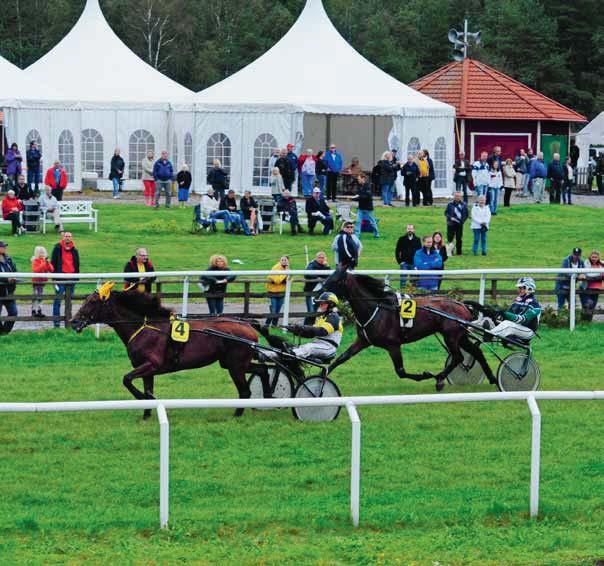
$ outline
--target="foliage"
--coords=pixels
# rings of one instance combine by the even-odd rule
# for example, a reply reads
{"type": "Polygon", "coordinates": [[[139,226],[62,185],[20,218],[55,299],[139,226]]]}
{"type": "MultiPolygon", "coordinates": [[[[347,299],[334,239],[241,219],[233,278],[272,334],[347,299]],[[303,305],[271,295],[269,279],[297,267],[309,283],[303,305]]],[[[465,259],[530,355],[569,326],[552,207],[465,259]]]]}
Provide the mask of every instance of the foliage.
{"type": "Polygon", "coordinates": [[[569,324],[569,312],[567,308],[562,309],[559,313],[555,308],[548,306],[542,310],[542,312],[540,320],[541,324],[551,328],[568,328],[569,324]]]}

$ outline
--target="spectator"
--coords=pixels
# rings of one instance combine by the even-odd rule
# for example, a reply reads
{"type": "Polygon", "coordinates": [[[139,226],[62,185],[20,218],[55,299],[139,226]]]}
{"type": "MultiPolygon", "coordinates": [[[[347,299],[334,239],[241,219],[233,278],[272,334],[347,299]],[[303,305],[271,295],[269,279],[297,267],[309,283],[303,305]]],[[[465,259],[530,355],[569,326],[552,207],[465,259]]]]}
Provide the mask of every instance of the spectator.
{"type": "Polygon", "coordinates": [[[337,194],[337,181],[343,167],[343,157],[336,149],[335,145],[331,143],[329,150],[324,159],[327,165],[327,200],[331,199],[333,203],[336,202],[337,194]]]}
{"type": "MultiPolygon", "coordinates": [[[[559,274],[556,283],[557,307],[559,311],[563,309],[567,300],[570,305],[571,279],[570,274],[559,274]]],[[[570,255],[564,258],[561,265],[562,269],[576,268],[581,269],[586,267],[585,261],[581,257],[582,249],[576,246],[570,255]]],[[[588,307],[588,295],[580,292],[580,299],[584,312],[588,307]]],[[[576,279],[582,283],[586,279],[585,274],[579,274],[576,279]]]]}
{"type": "Polygon", "coordinates": [[[293,183],[295,179],[295,170],[291,167],[291,162],[288,158],[288,153],[286,149],[281,149],[280,156],[274,165],[279,169],[285,188],[289,191],[291,191],[293,183]]]}
{"type": "Polygon", "coordinates": [[[174,171],[172,163],[168,160],[168,151],[162,150],[160,159],[157,160],[154,165],[153,174],[156,185],[155,190],[155,208],[159,210],[160,204],[160,197],[163,189],[165,196],[165,207],[170,208],[171,201],[172,183],[174,176],[174,171]]]}
{"type": "MultiPolygon", "coordinates": [[[[586,273],[586,285],[587,293],[585,293],[585,300],[583,314],[583,319],[589,321],[593,320],[593,315],[598,302],[599,295],[604,288],[603,280],[604,278],[604,273],[600,272],[586,273]]],[[[601,259],[599,250],[593,250],[585,263],[585,267],[600,269],[604,268],[604,263],[601,259]]]]}
{"type": "Polygon", "coordinates": [[[484,195],[480,195],[477,202],[473,206],[471,214],[471,228],[474,234],[473,251],[474,256],[476,256],[478,252],[478,244],[480,243],[483,257],[487,255],[487,232],[488,232],[491,219],[491,211],[486,205],[486,198],[484,195]]]}
{"type": "Polygon", "coordinates": [[[297,180],[298,176],[298,157],[294,151],[294,144],[287,144],[287,158],[290,164],[290,166],[294,176],[293,181],[295,186],[298,186],[297,180]]]}
{"type": "Polygon", "coordinates": [[[187,164],[183,164],[181,168],[176,177],[177,186],[178,188],[178,199],[181,208],[184,208],[189,198],[189,193],[192,183],[192,176],[190,172],[187,164]]]}
{"type": "Polygon", "coordinates": [[[423,153],[428,163],[429,169],[429,173],[428,194],[429,199],[428,205],[431,206],[433,205],[433,201],[432,184],[435,179],[435,170],[433,161],[430,156],[428,149],[422,149],[423,153]]]}
{"type": "Polygon", "coordinates": [[[219,206],[219,211],[228,211],[228,216],[223,216],[222,218],[225,224],[225,233],[236,233],[237,230],[242,229],[246,235],[250,237],[251,233],[244,219],[242,212],[238,209],[236,195],[234,189],[229,189],[226,196],[221,199],[219,206]]]}
{"type": "Polygon", "coordinates": [[[543,153],[540,151],[535,159],[531,160],[530,164],[529,173],[531,181],[533,193],[536,203],[542,203],[544,192],[545,178],[547,177],[547,169],[543,160],[543,153]]]}
{"type": "MultiPolygon", "coordinates": [[[[219,204],[214,195],[214,190],[210,187],[209,187],[206,194],[201,197],[199,207],[199,215],[195,212],[197,221],[202,227],[207,228],[211,227],[212,231],[216,232],[216,215],[219,209],[219,204]]],[[[229,215],[224,211],[226,215],[229,215]]]]}
{"type": "MultiPolygon", "coordinates": [[[[268,275],[266,287],[269,294],[270,304],[270,310],[271,316],[266,319],[266,326],[272,325],[274,327],[278,326],[279,315],[284,303],[286,284],[288,277],[287,275],[268,275]]],[[[289,269],[289,257],[285,255],[280,258],[280,261],[271,268],[271,271],[285,271],[289,269]]]]}
{"type": "Polygon", "coordinates": [[[517,173],[520,177],[518,184],[522,187],[522,192],[520,196],[524,197],[528,197],[528,188],[530,177],[528,173],[529,171],[529,158],[527,154],[524,149],[520,149],[519,154],[515,159],[514,166],[517,173]]]}
{"type": "Polygon", "coordinates": [[[499,161],[494,158],[489,174],[489,179],[488,198],[492,215],[496,215],[500,191],[503,185],[502,171],[499,168],[499,161]]]}
{"type": "Polygon", "coordinates": [[[564,167],[564,182],[562,190],[562,200],[563,204],[571,205],[573,203],[571,201],[572,189],[574,185],[574,168],[572,164],[571,157],[567,157],[564,167]]]}
{"type": "Polygon", "coordinates": [[[272,170],[276,165],[276,163],[280,156],[280,151],[277,147],[272,150],[272,154],[269,160],[268,165],[270,170],[272,170]]]}
{"type": "MultiPolygon", "coordinates": [[[[415,233],[415,229],[413,224],[408,224],[406,227],[406,234],[398,239],[396,246],[395,253],[396,261],[401,270],[413,270],[415,253],[422,247],[422,243],[415,233]]],[[[400,286],[401,288],[405,287],[407,280],[407,275],[401,275],[400,282],[400,286]]]]}
{"type": "MultiPolygon", "coordinates": [[[[316,312],[316,305],[313,300],[313,296],[311,293],[319,292],[324,280],[328,277],[327,273],[326,275],[304,275],[305,282],[303,290],[307,294],[305,298],[307,312],[310,313],[316,312]]],[[[306,270],[323,270],[327,271],[332,270],[328,264],[327,255],[322,251],[316,252],[316,254],[314,259],[306,266],[306,270]]],[[[313,324],[313,317],[309,316],[304,319],[304,324],[313,324]]]]}
{"type": "Polygon", "coordinates": [[[532,181],[530,175],[530,171],[532,164],[532,162],[536,160],[537,156],[532,152],[534,151],[530,148],[527,149],[528,168],[527,173],[528,177],[527,184],[528,190],[527,197],[529,193],[533,197],[533,188],[532,181]]]}
{"type": "Polygon", "coordinates": [[[494,162],[497,162],[499,171],[502,171],[503,165],[503,160],[501,156],[502,151],[500,146],[494,146],[492,155],[488,159],[489,166],[492,170],[494,162]]]}
{"type": "Polygon", "coordinates": [[[113,198],[118,200],[120,189],[121,191],[122,180],[125,168],[125,163],[123,159],[120,154],[120,148],[116,148],[110,164],[110,173],[109,178],[112,182],[113,186],[113,198]]]}
{"type": "Polygon", "coordinates": [[[240,201],[240,208],[244,222],[248,224],[251,231],[252,235],[257,235],[260,226],[258,225],[260,218],[258,214],[258,204],[253,197],[250,190],[245,190],[243,196],[240,201]]]}
{"type": "Polygon", "coordinates": [[[447,240],[449,247],[448,253],[452,256],[453,248],[453,240],[455,240],[456,250],[456,255],[462,255],[463,226],[468,217],[468,209],[466,203],[462,201],[462,192],[456,191],[453,197],[453,201],[449,202],[445,210],[445,214],[447,226],[447,240]]]}
{"type": "Polygon", "coordinates": [[[52,217],[54,223],[55,231],[62,232],[63,228],[60,213],[59,201],[53,195],[50,187],[46,185],[44,194],[41,197],[39,202],[42,213],[46,212],[46,215],[52,217]]]}
{"type": "Polygon", "coordinates": [[[39,185],[41,181],[41,169],[40,171],[42,155],[35,141],[30,141],[30,147],[26,152],[27,174],[27,184],[34,187],[34,195],[37,197],[40,193],[39,185]]]}
{"type": "MultiPolygon", "coordinates": [[[[18,316],[18,311],[15,299],[8,299],[6,298],[14,294],[16,287],[16,278],[0,278],[0,315],[4,306],[9,317],[14,317],[18,316]]],[[[8,243],[4,241],[0,241],[0,273],[17,273],[17,268],[12,258],[6,252],[6,248],[8,247],[8,243]]],[[[0,335],[7,334],[11,331],[15,323],[14,321],[0,322],[0,335]]]]}
{"type": "MultiPolygon", "coordinates": [[[[36,246],[34,250],[34,254],[31,260],[31,264],[32,272],[42,274],[51,273],[55,270],[52,265],[48,260],[48,254],[46,248],[42,246],[36,246]]],[[[32,302],[32,317],[39,318],[45,318],[41,308],[42,302],[41,298],[44,292],[45,283],[49,280],[47,278],[39,277],[32,279],[32,285],[34,298],[32,302]]]]}
{"type": "Polygon", "coordinates": [[[517,173],[514,167],[512,159],[508,158],[505,163],[503,167],[503,177],[504,199],[504,207],[510,207],[510,202],[511,196],[516,187],[517,173]]]}
{"type": "Polygon", "coordinates": [[[328,168],[327,164],[324,159],[324,151],[320,150],[317,154],[316,159],[316,166],[315,170],[316,174],[316,178],[319,183],[319,186],[321,190],[321,196],[325,197],[326,182],[327,176],[328,168]]]}
{"type": "Polygon", "coordinates": [[[225,195],[228,188],[228,174],[222,167],[220,160],[214,158],[213,162],[213,166],[208,173],[207,178],[207,182],[213,189],[218,200],[221,200],[225,195]]]}
{"type": "Polygon", "coordinates": [[[561,200],[561,194],[562,186],[565,177],[564,168],[560,160],[560,153],[554,153],[553,158],[547,169],[547,176],[549,179],[551,184],[550,189],[550,204],[560,204],[561,200]]]}
{"type": "Polygon", "coordinates": [[[600,195],[604,194],[604,185],[603,181],[604,171],[604,153],[600,151],[597,156],[595,160],[595,172],[596,180],[598,191],[600,195]]]}
{"type": "Polygon", "coordinates": [[[483,151],[481,153],[480,160],[473,163],[472,170],[472,175],[475,193],[477,197],[487,194],[490,178],[490,168],[487,159],[488,153],[483,151]]]}
{"type": "Polygon", "coordinates": [[[348,174],[349,172],[350,176],[356,179],[363,171],[358,157],[353,157],[351,161],[351,163],[348,169],[348,174]]]}
{"type": "Polygon", "coordinates": [[[19,176],[22,172],[22,157],[16,143],[12,143],[5,156],[6,173],[13,183],[16,184],[19,176]]]}
{"type": "MultiPolygon", "coordinates": [[[[76,274],[80,272],[80,259],[78,250],[75,246],[70,232],[64,232],[61,241],[55,245],[51,258],[51,262],[55,273],[76,274]]],[[[56,318],[60,317],[61,305],[61,301],[67,291],[73,294],[75,283],[60,279],[55,285],[55,299],[53,305],[53,316],[55,319],[53,322],[55,328],[59,328],[60,324],[56,318]]]]}
{"type": "Polygon", "coordinates": [[[155,159],[153,150],[149,150],[146,157],[142,159],[141,163],[142,171],[142,177],[144,190],[145,206],[155,206],[155,188],[154,169],[155,159]]]}
{"type": "Polygon", "coordinates": [[[379,238],[379,232],[377,222],[373,215],[373,196],[371,186],[367,179],[365,173],[360,173],[357,178],[358,187],[359,187],[358,195],[352,198],[358,202],[358,206],[356,223],[355,228],[355,236],[360,237],[364,221],[371,226],[375,238],[379,238]]]}
{"type": "MultiPolygon", "coordinates": [[[[415,252],[413,263],[414,269],[419,270],[442,270],[443,262],[440,253],[433,248],[433,238],[430,236],[424,236],[422,240],[423,246],[415,252]]],[[[418,276],[416,285],[418,289],[422,289],[428,291],[437,291],[441,277],[434,277],[427,275],[418,276]]]]}
{"type": "Polygon", "coordinates": [[[311,198],[316,174],[316,158],[313,154],[313,149],[308,149],[305,155],[300,156],[297,165],[298,170],[301,175],[303,194],[305,198],[311,198]]]}
{"type": "Polygon", "coordinates": [[[24,208],[22,202],[15,197],[15,192],[12,189],[7,192],[7,196],[2,200],[2,216],[4,220],[10,220],[12,224],[12,232],[13,236],[18,236],[25,232],[25,230],[21,224],[21,213],[24,208]]]}
{"type": "Polygon", "coordinates": [[[455,191],[461,191],[463,195],[463,202],[467,204],[468,200],[468,180],[472,171],[472,166],[469,160],[465,159],[465,153],[462,151],[459,152],[459,157],[455,162],[453,167],[454,171],[454,175],[455,191]]]}
{"type": "Polygon", "coordinates": [[[329,207],[326,202],[321,196],[321,192],[320,188],[313,188],[312,197],[307,200],[305,207],[308,220],[308,224],[309,234],[313,234],[316,223],[320,221],[323,225],[323,235],[328,235],[333,228],[333,218],[329,207]]]}
{"type": "Polygon", "coordinates": [[[15,189],[16,198],[22,201],[26,201],[34,198],[34,193],[31,189],[30,185],[26,181],[24,175],[20,175],[18,178],[14,191],[15,189]]]}
{"type": "Polygon", "coordinates": [[[580,154],[580,150],[578,146],[576,145],[575,141],[571,141],[570,147],[569,154],[571,165],[573,169],[577,167],[580,154]]]}
{"type": "MultiPolygon", "coordinates": [[[[156,271],[150,259],[146,248],[141,247],[135,250],[135,255],[130,258],[123,269],[124,273],[148,273],[156,271]]],[[[157,279],[154,277],[140,277],[138,278],[129,278],[125,279],[125,289],[136,287],[136,290],[141,293],[152,293],[152,283],[157,279]]]]}
{"type": "Polygon", "coordinates": [[[414,208],[420,204],[420,197],[418,185],[419,173],[418,164],[415,162],[413,154],[409,154],[407,157],[407,161],[401,168],[401,175],[403,178],[403,184],[405,188],[405,204],[408,208],[411,201],[414,208]]]}
{"type": "Polygon", "coordinates": [[[339,269],[344,270],[353,269],[357,266],[362,248],[361,240],[353,234],[354,224],[350,221],[345,221],[339,233],[334,239],[332,246],[336,256],[336,262],[339,269]]]}
{"type": "Polygon", "coordinates": [[[282,214],[282,219],[286,221],[289,220],[291,228],[291,234],[295,236],[298,232],[302,233],[303,230],[299,223],[297,208],[297,204],[295,200],[291,195],[289,190],[285,189],[280,200],[277,202],[277,211],[282,214]]]}
{"type": "Polygon", "coordinates": [[[393,189],[396,180],[398,169],[398,165],[393,164],[392,157],[392,153],[388,151],[383,153],[381,160],[378,162],[379,172],[379,183],[384,206],[388,206],[392,207],[393,189]]]}
{"type": "Polygon", "coordinates": [[[60,162],[56,160],[51,168],[48,169],[45,175],[45,185],[51,187],[53,196],[59,201],[62,201],[63,197],[63,193],[68,184],[68,179],[66,170],[62,167],[60,162]]]}
{"type": "Polygon", "coordinates": [[[422,195],[423,206],[427,206],[431,205],[432,199],[430,173],[430,162],[424,150],[418,151],[417,163],[419,175],[418,178],[418,188],[422,195]]]}
{"type": "Polygon", "coordinates": [[[272,170],[272,174],[269,180],[269,182],[271,189],[271,194],[274,201],[276,203],[280,200],[285,189],[282,176],[278,167],[274,167],[272,170]]]}
{"type": "MultiPolygon", "coordinates": [[[[433,243],[432,248],[439,253],[442,259],[442,265],[441,270],[445,270],[445,264],[448,259],[448,254],[446,245],[444,243],[443,236],[440,231],[435,231],[432,236],[433,243]]],[[[442,277],[439,277],[438,282],[438,289],[440,289],[442,281],[442,277]]]]}
{"type": "MultiPolygon", "coordinates": [[[[205,275],[200,278],[200,286],[205,293],[210,316],[219,316],[223,314],[224,308],[224,295],[226,292],[227,284],[235,280],[235,276],[227,276],[221,275],[219,276],[205,275]],[[212,297],[206,295],[222,295],[212,297]]],[[[210,257],[207,271],[231,271],[228,265],[227,258],[223,255],[215,254],[210,257]]]]}

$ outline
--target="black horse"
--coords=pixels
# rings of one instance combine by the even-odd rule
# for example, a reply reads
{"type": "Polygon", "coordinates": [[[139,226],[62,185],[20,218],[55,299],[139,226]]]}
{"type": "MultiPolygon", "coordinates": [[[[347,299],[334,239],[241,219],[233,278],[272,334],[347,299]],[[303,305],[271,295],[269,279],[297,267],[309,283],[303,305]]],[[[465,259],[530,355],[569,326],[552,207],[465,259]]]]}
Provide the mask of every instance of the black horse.
{"type": "Polygon", "coordinates": [[[463,359],[463,351],[470,353],[479,363],[491,383],[495,384],[496,380],[478,344],[469,339],[468,330],[461,324],[429,311],[424,307],[431,307],[465,321],[474,320],[474,312],[462,302],[442,297],[430,296],[414,296],[417,308],[412,328],[402,328],[400,322],[400,309],[396,294],[391,290],[386,288],[383,282],[370,276],[353,274],[342,270],[337,270],[325,282],[321,290],[331,291],[348,301],[354,315],[357,327],[357,338],[353,344],[330,365],[329,373],[367,347],[374,346],[387,350],[391,358],[398,377],[420,381],[432,378],[436,379],[436,390],[442,390],[447,376],[463,359]],[[441,372],[436,375],[426,372],[419,374],[408,373],[404,368],[401,345],[417,341],[437,333],[441,334],[451,357],[441,372]]]}

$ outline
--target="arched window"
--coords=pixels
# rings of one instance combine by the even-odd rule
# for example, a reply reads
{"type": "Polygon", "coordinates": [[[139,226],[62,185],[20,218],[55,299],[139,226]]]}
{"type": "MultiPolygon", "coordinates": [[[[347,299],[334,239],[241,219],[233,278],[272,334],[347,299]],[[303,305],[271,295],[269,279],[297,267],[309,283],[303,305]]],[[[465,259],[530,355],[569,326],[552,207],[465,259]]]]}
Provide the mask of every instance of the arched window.
{"type": "Polygon", "coordinates": [[[84,129],[81,135],[81,150],[82,172],[96,172],[99,178],[103,178],[103,137],[96,129],[84,129]]]}
{"type": "Polygon", "coordinates": [[[207,143],[207,171],[209,172],[213,165],[214,158],[220,160],[223,169],[230,175],[231,159],[231,141],[224,133],[214,133],[209,139],[207,143]]]}
{"type": "Polygon", "coordinates": [[[58,158],[62,165],[66,171],[68,178],[68,182],[74,182],[75,177],[74,156],[74,140],[73,135],[70,130],[63,130],[59,136],[58,147],[58,158]]]}
{"type": "Polygon", "coordinates": [[[187,132],[184,138],[184,153],[185,163],[192,169],[193,155],[193,142],[191,133],[187,132]]]}
{"type": "Polygon", "coordinates": [[[155,151],[155,144],[153,135],[149,132],[145,130],[137,130],[131,134],[129,141],[129,179],[142,179],[142,167],[141,163],[143,158],[146,157],[148,151],[155,151]]]}
{"type": "MultiPolygon", "coordinates": [[[[25,142],[25,150],[28,150],[32,141],[36,143],[40,152],[43,157],[43,148],[42,139],[40,134],[35,128],[27,134],[25,142]]],[[[40,171],[44,172],[43,171],[43,164],[41,159],[40,164],[40,171]]]]}
{"type": "Polygon", "coordinates": [[[178,141],[177,134],[175,133],[173,134],[172,153],[172,163],[175,170],[178,170],[179,167],[179,163],[178,159],[179,155],[178,150],[178,141]]]}
{"type": "Polygon", "coordinates": [[[435,144],[434,158],[435,180],[435,188],[447,188],[446,145],[445,137],[439,137],[435,144]]]}
{"type": "Polygon", "coordinates": [[[254,157],[253,180],[253,186],[268,186],[270,174],[269,165],[269,161],[275,147],[279,147],[276,139],[270,134],[266,133],[260,135],[256,140],[254,146],[254,157]]]}
{"type": "Polygon", "coordinates": [[[407,154],[411,154],[415,156],[416,156],[417,152],[421,149],[419,138],[415,137],[412,137],[409,141],[407,149],[407,154]]]}

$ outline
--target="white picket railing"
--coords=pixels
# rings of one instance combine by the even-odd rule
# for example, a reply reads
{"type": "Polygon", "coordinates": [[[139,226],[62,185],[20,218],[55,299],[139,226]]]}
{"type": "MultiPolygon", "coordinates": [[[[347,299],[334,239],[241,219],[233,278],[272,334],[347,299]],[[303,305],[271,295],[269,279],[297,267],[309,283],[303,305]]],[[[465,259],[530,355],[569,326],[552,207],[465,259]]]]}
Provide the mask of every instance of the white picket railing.
{"type": "Polygon", "coordinates": [[[170,432],[167,409],[211,409],[309,407],[338,406],[346,408],[352,427],[351,456],[350,505],[352,522],[355,527],[359,525],[360,515],[361,443],[361,421],[357,411],[358,407],[365,406],[507,401],[527,401],[532,418],[531,464],[529,509],[531,518],[538,516],[539,502],[541,428],[541,416],[537,401],[554,400],[604,400],[604,391],[543,391],[535,392],[437,394],[326,398],[256,399],[252,400],[230,399],[194,399],[123,401],[60,402],[38,403],[0,403],[0,413],[102,411],[156,409],[160,428],[160,528],[167,528],[169,520],[169,466],[170,432]]]}

